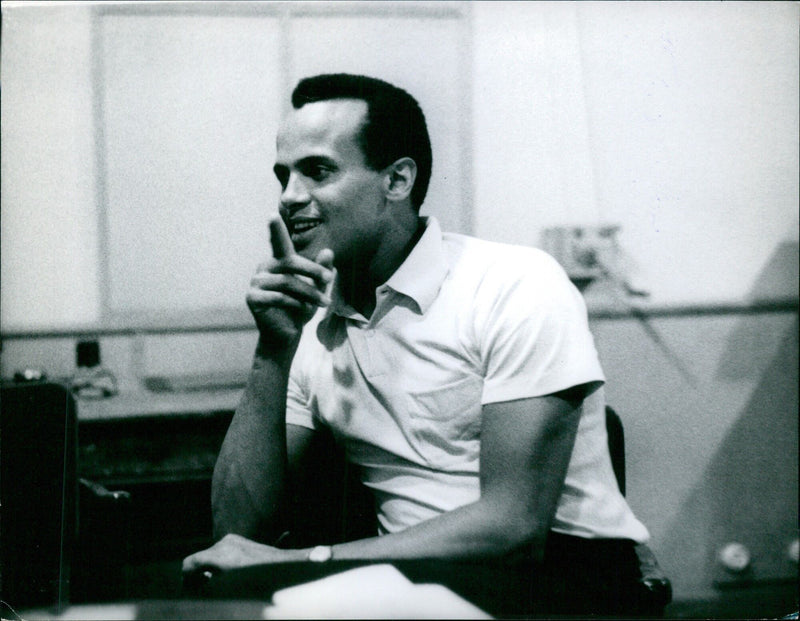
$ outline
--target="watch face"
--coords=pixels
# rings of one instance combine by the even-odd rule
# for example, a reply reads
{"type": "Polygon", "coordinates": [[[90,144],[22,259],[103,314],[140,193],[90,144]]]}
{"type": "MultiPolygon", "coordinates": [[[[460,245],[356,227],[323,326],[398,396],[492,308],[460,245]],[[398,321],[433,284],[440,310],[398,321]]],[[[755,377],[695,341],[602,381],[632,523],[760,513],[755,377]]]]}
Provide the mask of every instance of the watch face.
{"type": "Polygon", "coordinates": [[[315,562],[319,563],[326,562],[331,559],[332,555],[332,548],[329,546],[317,546],[312,549],[309,555],[309,559],[311,562],[315,562]]]}

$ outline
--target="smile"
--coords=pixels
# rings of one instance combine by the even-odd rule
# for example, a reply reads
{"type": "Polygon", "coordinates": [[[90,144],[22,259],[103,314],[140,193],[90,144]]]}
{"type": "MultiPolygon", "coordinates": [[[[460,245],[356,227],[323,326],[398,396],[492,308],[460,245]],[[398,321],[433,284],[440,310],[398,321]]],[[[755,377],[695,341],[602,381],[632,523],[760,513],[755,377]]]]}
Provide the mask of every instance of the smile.
{"type": "Polygon", "coordinates": [[[293,234],[300,234],[311,230],[317,227],[321,222],[320,220],[306,220],[300,221],[292,222],[291,226],[293,234]]]}
{"type": "Polygon", "coordinates": [[[293,243],[298,250],[311,243],[313,236],[313,232],[322,222],[322,220],[309,218],[290,220],[289,225],[290,235],[293,243]]]}

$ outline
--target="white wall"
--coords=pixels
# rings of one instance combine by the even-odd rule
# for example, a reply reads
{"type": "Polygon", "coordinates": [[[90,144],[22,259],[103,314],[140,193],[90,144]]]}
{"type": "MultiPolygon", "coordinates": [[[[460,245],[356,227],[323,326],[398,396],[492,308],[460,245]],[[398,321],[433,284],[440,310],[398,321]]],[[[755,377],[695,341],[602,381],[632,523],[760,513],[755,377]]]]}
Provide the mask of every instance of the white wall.
{"type": "Polygon", "coordinates": [[[601,217],[595,197],[595,184],[576,15],[577,7],[572,3],[474,2],[473,92],[475,192],[475,231],[478,236],[513,243],[537,245],[541,227],[559,224],[597,223],[601,217]]]}
{"type": "Polygon", "coordinates": [[[61,7],[44,3],[5,3],[6,27],[4,33],[3,126],[28,130],[50,117],[50,106],[59,112],[38,136],[3,140],[3,161],[11,162],[2,197],[9,251],[3,254],[3,329],[8,330],[103,325],[176,324],[248,320],[242,293],[256,264],[269,252],[266,218],[276,212],[278,189],[271,172],[277,122],[288,103],[288,92],[300,77],[318,72],[361,72],[387,79],[416,94],[427,113],[435,154],[435,172],[423,210],[433,210],[447,228],[464,231],[470,226],[468,46],[464,46],[468,23],[460,4],[404,3],[386,4],[225,3],[119,4],[61,7]],[[93,270],[53,271],[43,251],[73,257],[93,270]],[[66,193],[69,185],[32,187],[52,170],[82,193],[66,193]],[[64,65],[70,67],[55,80],[45,81],[64,65]],[[80,212],[80,220],[62,216],[73,210],[80,212]],[[37,166],[22,165],[29,158],[37,158],[37,166]],[[58,299],[55,309],[46,301],[58,299]]]}
{"type": "MultiPolygon", "coordinates": [[[[490,239],[536,245],[545,225],[621,223],[621,244],[643,270],[654,304],[749,301],[760,275],[782,243],[790,246],[782,268],[796,271],[798,226],[798,4],[778,2],[711,3],[501,2],[470,2],[472,17],[472,159],[461,167],[470,178],[461,184],[467,205],[474,189],[473,233],[490,239]]],[[[2,73],[2,327],[57,327],[97,322],[102,307],[101,279],[112,257],[100,257],[97,229],[99,192],[94,139],[90,10],[82,5],[48,7],[4,5],[2,73]]],[[[447,97],[453,96],[453,54],[442,52],[447,97]]],[[[373,13],[369,20],[351,18],[352,29],[379,27],[373,13]]],[[[448,143],[445,173],[460,155],[448,143]]],[[[453,109],[453,116],[470,118],[470,105],[453,109]]],[[[464,39],[439,37],[449,47],[462,47],[464,39]]],[[[796,296],[796,286],[769,295],[796,296]]],[[[339,39],[332,39],[332,49],[347,49],[339,39]]],[[[181,269],[181,265],[163,266],[165,274],[181,269]]],[[[408,66],[410,84],[416,67],[408,66]]],[[[392,76],[402,70],[392,63],[392,76]]]]}
{"type": "Polygon", "coordinates": [[[728,542],[745,544],[752,556],[752,578],[756,584],[797,580],[797,565],[786,552],[797,535],[798,479],[798,328],[796,312],[754,314],[653,318],[652,325],[669,348],[669,355],[651,339],[642,325],[634,319],[592,320],[591,325],[607,379],[606,398],[623,419],[626,439],[627,496],[633,509],[651,531],[651,547],[672,582],[676,599],[696,599],[737,594],[737,590],[719,591],[713,583],[735,584],[737,576],[723,570],[716,554],[728,542]]]}
{"type": "Polygon", "coordinates": [[[9,10],[3,5],[1,82],[2,92],[2,122],[0,208],[2,212],[0,279],[0,322],[5,330],[11,325],[46,326],[97,321],[100,317],[98,216],[95,189],[94,127],[92,105],[90,15],[88,8],[72,6],[33,10],[9,10]]]}
{"type": "MultiPolygon", "coordinates": [[[[474,111],[475,223],[478,236],[526,244],[537,244],[541,227],[557,224],[610,222],[622,225],[621,245],[643,268],[654,303],[746,301],[762,270],[783,241],[798,242],[798,31],[800,4],[781,2],[708,3],[694,2],[580,2],[576,3],[474,2],[474,111]]],[[[782,295],[797,295],[794,285],[782,295]]]]}

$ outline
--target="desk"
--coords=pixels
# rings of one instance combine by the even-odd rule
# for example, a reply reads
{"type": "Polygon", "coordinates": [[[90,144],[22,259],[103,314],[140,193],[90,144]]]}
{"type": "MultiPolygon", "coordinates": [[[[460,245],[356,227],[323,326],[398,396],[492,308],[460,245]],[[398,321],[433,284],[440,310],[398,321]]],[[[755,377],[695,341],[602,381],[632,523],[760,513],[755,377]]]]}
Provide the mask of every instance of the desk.
{"type": "MultiPolygon", "coordinates": [[[[39,611],[23,612],[23,616],[40,619],[169,619],[323,619],[327,618],[392,619],[402,618],[491,619],[489,615],[446,587],[435,583],[415,583],[390,564],[372,564],[349,568],[339,567],[320,578],[320,567],[304,574],[313,576],[311,580],[276,591],[265,592],[241,599],[183,599],[175,600],[118,602],[106,605],[69,606],[61,615],[39,611]]],[[[287,571],[295,577],[305,575],[284,566],[269,568],[278,574],[287,571]]]]}
{"type": "Polygon", "coordinates": [[[79,430],[79,475],[107,486],[121,486],[146,482],[193,481],[210,479],[221,443],[241,394],[241,390],[225,390],[184,393],[124,393],[112,398],[99,400],[77,399],[79,430]]]}
{"type": "Polygon", "coordinates": [[[103,399],[77,399],[78,417],[80,422],[127,419],[128,418],[182,416],[191,415],[200,416],[223,412],[233,411],[238,404],[243,389],[221,389],[210,391],[165,392],[136,391],[132,392],[123,392],[114,397],[103,399]]]}
{"type": "Polygon", "coordinates": [[[239,396],[239,390],[178,394],[155,394],[143,393],[125,394],[105,400],[78,400],[78,476],[114,489],[131,492],[131,535],[141,546],[174,547],[179,542],[180,553],[211,540],[210,483],[215,462],[239,396]]]}
{"type": "MultiPolygon", "coordinates": [[[[468,560],[409,559],[391,561],[391,565],[415,585],[436,584],[444,587],[482,611],[500,618],[518,618],[586,615],[615,617],[632,615],[641,617],[653,615],[649,600],[645,601],[637,584],[610,574],[600,585],[595,578],[596,567],[573,565],[573,571],[565,573],[552,564],[543,564],[530,560],[510,564],[502,561],[468,560]]],[[[281,603],[273,595],[297,584],[301,585],[333,575],[368,566],[383,565],[387,561],[344,561],[335,559],[323,564],[305,562],[264,565],[224,572],[203,583],[186,585],[188,592],[216,600],[257,598],[263,600],[273,599],[277,605],[281,603]]],[[[370,583],[365,580],[361,589],[370,589],[370,583]]]]}
{"type": "MultiPolygon", "coordinates": [[[[524,564],[514,569],[498,563],[459,561],[422,560],[391,561],[391,565],[406,579],[415,585],[432,584],[442,585],[470,604],[497,616],[537,614],[538,605],[533,602],[539,595],[532,580],[533,568],[524,564]]],[[[333,561],[323,564],[301,562],[259,566],[226,572],[215,577],[207,584],[203,594],[211,600],[251,599],[270,600],[278,592],[296,585],[302,585],[331,576],[369,567],[375,570],[385,567],[385,562],[333,561]]],[[[375,586],[369,581],[369,574],[365,574],[366,579],[361,582],[361,589],[368,591],[375,586]]],[[[340,584],[342,594],[346,593],[350,585],[340,584]]]]}
{"type": "Polygon", "coordinates": [[[80,477],[114,490],[122,490],[130,493],[130,501],[114,505],[83,497],[78,558],[83,572],[74,589],[79,601],[105,601],[112,599],[176,597],[180,589],[180,559],[212,544],[211,478],[220,447],[241,392],[237,390],[179,393],[130,393],[103,400],[77,399],[78,429],[78,472],[80,477]]]}

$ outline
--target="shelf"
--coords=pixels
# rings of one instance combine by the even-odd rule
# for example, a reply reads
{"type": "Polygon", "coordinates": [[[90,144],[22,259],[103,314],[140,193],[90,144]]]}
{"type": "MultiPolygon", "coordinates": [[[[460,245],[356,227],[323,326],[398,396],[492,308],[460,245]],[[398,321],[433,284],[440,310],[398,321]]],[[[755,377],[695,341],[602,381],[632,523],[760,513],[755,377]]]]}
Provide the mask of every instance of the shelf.
{"type": "Polygon", "coordinates": [[[194,417],[211,416],[225,412],[232,412],[239,403],[243,388],[204,391],[198,390],[183,392],[151,392],[147,391],[123,392],[114,397],[103,399],[76,399],[79,422],[159,417],[174,417],[189,416],[194,417]]]}
{"type": "Polygon", "coordinates": [[[233,414],[232,410],[194,414],[136,416],[85,420],[78,421],[79,450],[78,460],[80,476],[111,488],[142,483],[165,483],[210,480],[222,442],[233,414]]]}

